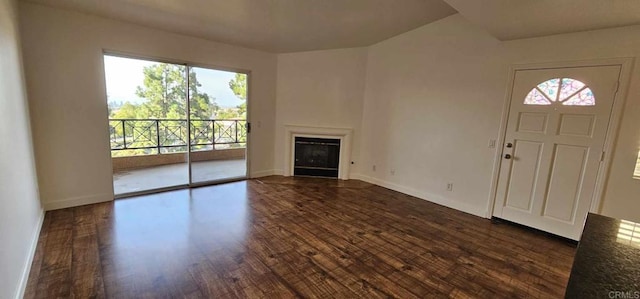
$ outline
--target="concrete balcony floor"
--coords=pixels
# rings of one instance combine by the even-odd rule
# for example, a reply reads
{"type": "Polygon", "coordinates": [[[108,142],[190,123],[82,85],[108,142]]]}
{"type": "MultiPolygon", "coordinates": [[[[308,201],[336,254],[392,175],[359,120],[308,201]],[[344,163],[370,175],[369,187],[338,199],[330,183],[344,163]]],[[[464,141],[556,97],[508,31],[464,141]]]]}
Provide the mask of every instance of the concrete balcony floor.
{"type": "MultiPolygon", "coordinates": [[[[113,174],[114,191],[116,195],[174,186],[179,185],[188,184],[188,163],[164,165],[131,170],[121,171],[113,174]]],[[[233,160],[218,160],[197,162],[193,162],[192,175],[194,183],[227,179],[246,176],[246,159],[235,159],[233,160]]]]}

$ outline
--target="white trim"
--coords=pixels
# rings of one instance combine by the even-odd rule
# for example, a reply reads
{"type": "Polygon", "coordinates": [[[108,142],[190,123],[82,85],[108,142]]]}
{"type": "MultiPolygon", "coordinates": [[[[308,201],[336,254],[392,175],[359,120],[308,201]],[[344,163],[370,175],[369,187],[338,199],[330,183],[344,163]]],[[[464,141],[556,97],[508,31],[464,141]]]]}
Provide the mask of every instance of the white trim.
{"type": "Polygon", "coordinates": [[[587,60],[580,60],[549,62],[530,63],[518,64],[513,64],[511,69],[520,71],[523,70],[541,70],[546,69],[569,68],[591,67],[598,66],[605,66],[622,65],[633,61],[634,57],[620,57],[616,58],[591,59],[587,60]]]}
{"type": "Polygon", "coordinates": [[[250,178],[256,178],[274,175],[282,175],[283,171],[281,170],[275,169],[271,169],[269,170],[265,170],[252,172],[250,178]]]}
{"type": "Polygon", "coordinates": [[[493,214],[495,201],[497,194],[498,179],[502,160],[503,148],[504,140],[505,140],[510,103],[515,77],[515,73],[517,69],[514,65],[509,68],[509,75],[506,94],[505,96],[499,131],[494,154],[494,163],[492,171],[492,178],[490,184],[490,191],[485,218],[491,218],[493,214]]]}
{"type": "Polygon", "coordinates": [[[349,128],[321,127],[317,127],[294,125],[284,125],[285,131],[284,139],[285,145],[283,173],[284,176],[293,176],[294,142],[295,137],[328,138],[340,139],[341,143],[340,147],[339,162],[339,171],[338,178],[344,180],[349,180],[349,169],[351,158],[351,148],[353,129],[349,128]]]}
{"type": "Polygon", "coordinates": [[[605,155],[598,171],[594,193],[591,203],[590,212],[595,213],[599,213],[607,179],[609,173],[612,157],[614,147],[621,120],[622,112],[627,96],[628,89],[631,76],[631,71],[634,61],[634,57],[622,57],[617,58],[571,61],[549,62],[512,65],[509,70],[509,76],[507,88],[505,96],[501,121],[492,174],[491,186],[487,210],[487,219],[492,217],[497,194],[497,186],[502,158],[502,152],[508,119],[508,115],[510,107],[510,103],[516,71],[529,70],[602,66],[613,65],[617,65],[621,67],[618,90],[615,96],[604,146],[605,155]]]}
{"type": "Polygon", "coordinates": [[[37,225],[32,235],[32,240],[28,251],[28,255],[24,265],[22,274],[18,288],[16,291],[15,298],[19,299],[23,298],[26,290],[33,260],[35,256],[40,234],[44,219],[45,215],[45,211],[41,210],[37,225]]]}
{"type": "Polygon", "coordinates": [[[351,178],[356,179],[380,186],[405,194],[443,206],[467,213],[476,216],[486,218],[487,211],[479,207],[472,206],[462,202],[453,200],[405,186],[360,174],[352,174],[351,178]]]}
{"type": "MultiPolygon", "coordinates": [[[[184,64],[185,71],[186,83],[186,108],[185,115],[186,113],[187,141],[186,156],[187,166],[187,170],[188,178],[187,182],[190,187],[193,185],[193,166],[191,152],[192,154],[191,123],[191,97],[190,78],[191,66],[184,64]]],[[[158,139],[157,143],[158,149],[158,154],[162,153],[161,152],[160,131],[158,126],[156,134],[158,139]]],[[[123,138],[126,139],[126,128],[123,120],[123,138]]],[[[212,123],[212,127],[215,128],[215,123],[216,122],[212,123]]],[[[213,145],[211,149],[215,149],[215,145],[213,145]]],[[[156,122],[156,125],[159,126],[159,122],[156,122]]]]}
{"type": "Polygon", "coordinates": [[[62,200],[46,202],[44,203],[44,207],[45,211],[47,211],[66,208],[79,206],[98,203],[111,201],[115,200],[112,194],[104,193],[102,194],[90,195],[71,198],[62,200]]]}
{"type": "Polygon", "coordinates": [[[253,82],[253,75],[250,71],[245,73],[247,78],[246,95],[245,104],[246,102],[245,121],[245,130],[247,126],[251,126],[251,130],[246,132],[245,153],[245,174],[246,178],[251,178],[252,170],[252,153],[254,153],[253,146],[253,135],[258,126],[255,126],[253,121],[251,117],[253,114],[252,112],[253,106],[251,103],[251,99],[253,94],[252,90],[253,82]]]}
{"type": "Polygon", "coordinates": [[[634,58],[625,58],[620,60],[621,69],[618,81],[617,91],[614,98],[614,102],[609,121],[605,142],[603,148],[605,154],[599,168],[593,197],[589,211],[593,213],[600,213],[602,200],[605,194],[606,185],[611,166],[615,144],[622,119],[623,110],[626,100],[631,78],[631,69],[634,63],[634,58]]]}

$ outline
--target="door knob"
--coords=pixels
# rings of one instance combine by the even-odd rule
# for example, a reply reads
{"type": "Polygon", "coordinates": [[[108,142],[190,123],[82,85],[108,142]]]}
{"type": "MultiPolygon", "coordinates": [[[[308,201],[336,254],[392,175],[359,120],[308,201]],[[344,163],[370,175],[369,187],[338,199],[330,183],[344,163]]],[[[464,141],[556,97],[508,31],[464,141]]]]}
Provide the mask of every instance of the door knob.
{"type": "Polygon", "coordinates": [[[505,154],[504,158],[506,159],[510,159],[513,157],[509,154],[505,154]]]}

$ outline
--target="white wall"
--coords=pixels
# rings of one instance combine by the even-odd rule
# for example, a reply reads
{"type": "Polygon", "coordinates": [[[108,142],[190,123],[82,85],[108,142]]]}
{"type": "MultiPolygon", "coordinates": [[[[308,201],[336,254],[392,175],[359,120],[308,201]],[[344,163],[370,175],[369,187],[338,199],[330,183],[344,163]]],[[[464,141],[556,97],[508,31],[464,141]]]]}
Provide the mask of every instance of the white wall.
{"type": "MultiPolygon", "coordinates": [[[[365,133],[361,146],[362,178],[408,193],[482,216],[486,215],[495,150],[487,148],[489,139],[497,139],[507,85],[508,67],[513,64],[621,57],[635,57],[640,55],[640,26],[612,29],[506,42],[501,43],[458,14],[371,46],[367,62],[363,123],[365,133]],[[446,191],[446,182],[454,182],[453,192],[446,191]],[[372,171],[371,166],[376,165],[378,170],[372,171]]],[[[640,143],[640,68],[635,65],[615,151],[606,193],[601,210],[603,215],[640,221],[640,181],[631,179],[640,143]]]]}
{"type": "Polygon", "coordinates": [[[346,49],[303,52],[278,55],[277,100],[275,154],[274,159],[277,173],[282,173],[285,162],[285,142],[284,125],[296,125],[320,127],[349,128],[353,129],[352,153],[351,160],[357,162],[349,168],[351,173],[357,172],[359,156],[359,145],[362,133],[361,128],[366,61],[366,48],[351,48],[346,49]]]}
{"type": "Polygon", "coordinates": [[[38,195],[38,190],[31,138],[27,100],[24,87],[22,64],[20,54],[20,42],[18,34],[18,20],[14,0],[0,0],[0,139],[3,143],[0,147],[0,298],[21,298],[25,286],[43,215],[38,195]]]}
{"type": "Polygon", "coordinates": [[[114,198],[113,193],[107,122],[107,108],[102,55],[104,49],[140,55],[201,64],[213,67],[225,67],[251,71],[249,118],[253,122],[251,162],[250,175],[260,175],[273,169],[276,72],[276,55],[148,28],[128,23],[22,2],[20,8],[26,77],[30,97],[32,122],[41,195],[45,208],[50,209],[110,200],[114,198]]]}
{"type": "Polygon", "coordinates": [[[507,72],[500,42],[481,30],[469,24],[459,14],[439,21],[385,41],[370,47],[367,65],[367,76],[363,122],[365,133],[361,148],[361,166],[364,179],[423,198],[484,217],[490,187],[494,150],[487,147],[488,140],[497,138],[507,72]],[[454,183],[454,192],[447,192],[446,188],[448,182],[454,183]]]}

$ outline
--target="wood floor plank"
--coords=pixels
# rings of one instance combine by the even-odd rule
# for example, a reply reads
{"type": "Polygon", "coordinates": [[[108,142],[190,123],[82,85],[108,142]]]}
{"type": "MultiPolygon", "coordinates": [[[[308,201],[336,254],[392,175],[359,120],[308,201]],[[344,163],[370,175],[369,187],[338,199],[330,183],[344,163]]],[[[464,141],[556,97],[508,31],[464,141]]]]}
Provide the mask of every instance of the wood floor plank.
{"type": "Polygon", "coordinates": [[[573,244],[518,226],[499,224],[374,185],[355,180],[345,181],[303,178],[287,178],[276,176],[190,190],[182,190],[68,209],[47,212],[34,259],[25,298],[518,298],[559,298],[563,295],[575,251],[573,244]]]}
{"type": "Polygon", "coordinates": [[[36,297],[39,278],[42,269],[42,265],[44,257],[44,253],[46,246],[47,237],[51,221],[51,217],[45,217],[42,226],[39,237],[38,242],[31,267],[31,270],[29,274],[27,288],[26,286],[24,298],[34,298],[36,297]]]}
{"type": "Polygon", "coordinates": [[[105,298],[101,266],[97,236],[97,229],[93,209],[89,206],[84,206],[75,209],[74,213],[72,251],[73,249],[71,273],[72,288],[71,292],[73,297],[78,298],[105,298]]]}
{"type": "Polygon", "coordinates": [[[37,298],[63,298],[71,296],[71,288],[72,284],[71,275],[73,244],[73,215],[74,211],[70,209],[59,210],[49,213],[44,217],[51,217],[50,223],[47,229],[47,241],[44,250],[43,257],[34,297],[37,298]]]}

